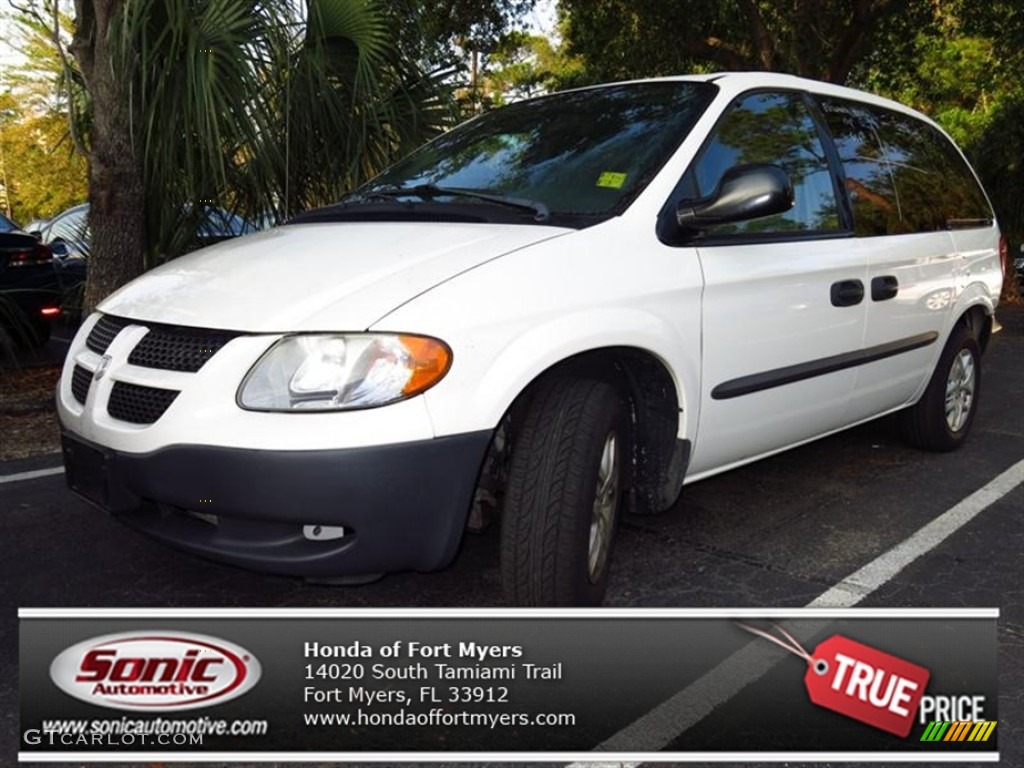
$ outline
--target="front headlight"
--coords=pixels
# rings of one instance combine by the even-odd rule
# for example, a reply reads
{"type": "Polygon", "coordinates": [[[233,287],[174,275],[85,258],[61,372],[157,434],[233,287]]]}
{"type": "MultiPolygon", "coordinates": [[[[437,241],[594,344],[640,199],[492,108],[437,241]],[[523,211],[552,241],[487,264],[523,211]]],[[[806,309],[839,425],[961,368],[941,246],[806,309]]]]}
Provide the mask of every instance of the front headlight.
{"type": "Polygon", "coordinates": [[[245,409],[271,411],[315,411],[366,408],[389,404],[421,393],[438,382],[449,371],[452,355],[447,345],[436,339],[421,336],[382,334],[311,334],[285,337],[279,341],[259,359],[244,379],[238,393],[238,404],[245,409]]]}

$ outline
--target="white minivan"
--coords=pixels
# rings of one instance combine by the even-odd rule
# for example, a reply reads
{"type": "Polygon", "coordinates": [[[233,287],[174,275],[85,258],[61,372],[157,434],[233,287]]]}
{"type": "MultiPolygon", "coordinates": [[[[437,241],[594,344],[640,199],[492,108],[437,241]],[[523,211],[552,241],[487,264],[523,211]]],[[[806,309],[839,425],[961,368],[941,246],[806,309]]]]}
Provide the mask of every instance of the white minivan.
{"type": "Polygon", "coordinates": [[[624,513],[658,512],[674,505],[683,485],[898,410],[909,441],[926,449],[950,450],[964,442],[977,411],[982,360],[1001,286],[1000,238],[990,204],[962,154],[932,121],[898,104],[849,89],[782,75],[735,73],[628,82],[558,93],[489,112],[430,142],[334,205],[306,213],[276,229],[204,249],[157,268],[108,297],[83,325],[71,346],[57,396],[68,482],[77,493],[151,536],[198,555],[262,571],[344,583],[408,568],[428,572],[452,561],[466,528],[500,516],[502,577],[508,602],[527,605],[597,604],[604,595],[617,524],[624,513]]]}

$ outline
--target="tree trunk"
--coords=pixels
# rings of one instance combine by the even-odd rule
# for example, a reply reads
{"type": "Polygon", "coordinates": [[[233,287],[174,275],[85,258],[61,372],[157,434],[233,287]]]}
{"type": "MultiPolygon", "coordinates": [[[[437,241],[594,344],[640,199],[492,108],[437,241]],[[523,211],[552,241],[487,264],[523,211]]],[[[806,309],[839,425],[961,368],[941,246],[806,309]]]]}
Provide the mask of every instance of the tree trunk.
{"type": "Polygon", "coordinates": [[[78,27],[71,49],[79,64],[90,95],[93,121],[89,157],[89,221],[92,239],[83,309],[88,313],[106,296],[143,271],[146,240],[142,158],[138,154],[132,134],[132,107],[129,89],[133,73],[118,71],[111,39],[111,24],[123,0],[76,0],[78,27]]]}

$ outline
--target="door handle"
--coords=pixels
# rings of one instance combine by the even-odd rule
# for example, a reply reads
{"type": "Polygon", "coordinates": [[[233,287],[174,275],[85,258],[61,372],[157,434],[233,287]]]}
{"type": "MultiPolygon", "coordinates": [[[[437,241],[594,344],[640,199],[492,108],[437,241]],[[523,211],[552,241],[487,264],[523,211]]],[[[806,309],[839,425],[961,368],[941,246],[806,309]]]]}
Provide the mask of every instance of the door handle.
{"type": "Polygon", "coordinates": [[[863,300],[865,292],[863,283],[859,280],[843,280],[832,284],[831,289],[831,302],[833,306],[840,307],[853,306],[858,304],[863,300]]]}
{"type": "Polygon", "coordinates": [[[873,278],[871,282],[871,296],[873,301],[884,301],[894,298],[898,293],[898,279],[894,276],[888,275],[873,278]]]}

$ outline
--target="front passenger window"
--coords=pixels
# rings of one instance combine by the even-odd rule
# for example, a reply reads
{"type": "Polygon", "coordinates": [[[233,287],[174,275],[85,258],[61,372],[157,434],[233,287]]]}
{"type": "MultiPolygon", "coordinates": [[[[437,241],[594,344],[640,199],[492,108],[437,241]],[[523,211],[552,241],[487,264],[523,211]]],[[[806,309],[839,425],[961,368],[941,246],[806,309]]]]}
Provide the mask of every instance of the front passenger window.
{"type": "Polygon", "coordinates": [[[751,163],[768,163],[780,166],[787,172],[793,184],[795,206],[784,214],[718,227],[709,231],[709,235],[729,234],[800,233],[839,230],[840,224],[835,188],[817,127],[800,95],[793,93],[757,93],[742,98],[732,106],[716,127],[712,136],[688,173],[688,188],[696,188],[699,197],[707,197],[713,193],[726,170],[733,166],[751,163]]]}

